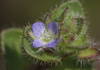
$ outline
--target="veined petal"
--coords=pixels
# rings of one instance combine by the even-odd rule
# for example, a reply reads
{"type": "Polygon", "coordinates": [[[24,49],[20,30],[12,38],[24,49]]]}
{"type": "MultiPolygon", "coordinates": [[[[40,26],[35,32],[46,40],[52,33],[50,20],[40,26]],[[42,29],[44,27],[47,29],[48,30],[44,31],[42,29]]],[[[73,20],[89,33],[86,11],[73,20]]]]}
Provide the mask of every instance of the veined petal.
{"type": "Polygon", "coordinates": [[[44,31],[45,29],[45,24],[41,22],[35,22],[32,26],[33,35],[39,38],[44,31]]]}
{"type": "Polygon", "coordinates": [[[59,33],[58,32],[59,26],[58,28],[58,23],[54,22],[53,22],[49,24],[48,25],[48,29],[50,30],[55,34],[59,33]]]}
{"type": "Polygon", "coordinates": [[[43,47],[44,45],[44,43],[40,40],[34,40],[33,43],[33,47],[36,48],[43,47]]]}
{"type": "Polygon", "coordinates": [[[46,46],[51,48],[56,47],[57,43],[58,45],[59,40],[54,40],[50,42],[49,42],[46,46]]]}

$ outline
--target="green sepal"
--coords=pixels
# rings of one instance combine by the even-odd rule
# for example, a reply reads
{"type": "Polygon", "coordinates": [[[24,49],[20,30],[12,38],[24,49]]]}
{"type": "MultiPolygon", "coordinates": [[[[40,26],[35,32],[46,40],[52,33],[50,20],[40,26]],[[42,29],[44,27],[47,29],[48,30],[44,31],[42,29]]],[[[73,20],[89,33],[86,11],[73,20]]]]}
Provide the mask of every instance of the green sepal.
{"type": "Polygon", "coordinates": [[[32,56],[32,58],[37,60],[38,62],[41,61],[45,63],[58,63],[62,60],[61,59],[60,57],[53,54],[51,54],[44,52],[41,51],[37,53],[37,50],[38,52],[39,48],[33,48],[31,44],[32,43],[28,43],[30,42],[26,40],[28,39],[24,39],[23,43],[24,42],[23,46],[24,44],[24,49],[26,52],[28,56],[29,54],[31,58],[32,56]]]}
{"type": "Polygon", "coordinates": [[[77,60],[76,56],[69,56],[63,59],[65,60],[62,60],[62,63],[57,66],[55,66],[49,69],[50,70],[92,70],[91,64],[88,65],[87,63],[86,66],[82,66],[81,64],[77,62],[77,60]]]}

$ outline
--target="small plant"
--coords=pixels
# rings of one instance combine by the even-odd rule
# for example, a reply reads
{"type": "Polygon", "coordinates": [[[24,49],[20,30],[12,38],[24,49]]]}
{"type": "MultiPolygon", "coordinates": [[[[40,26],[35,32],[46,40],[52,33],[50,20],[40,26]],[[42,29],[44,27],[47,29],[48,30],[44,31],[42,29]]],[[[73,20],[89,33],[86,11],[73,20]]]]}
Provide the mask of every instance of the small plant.
{"type": "Polygon", "coordinates": [[[90,47],[91,45],[91,41],[88,36],[87,34],[87,30],[88,26],[85,22],[86,21],[85,18],[84,11],[79,1],[68,1],[63,3],[52,11],[51,12],[51,13],[47,15],[47,18],[49,18],[44,21],[46,22],[39,21],[34,23],[27,26],[26,26],[24,34],[24,48],[28,56],[29,55],[39,63],[42,65],[47,64],[53,66],[48,69],[52,70],[91,70],[92,68],[92,62],[95,60],[91,59],[96,56],[98,53],[98,51],[94,48],[90,47]]]}
{"type": "Polygon", "coordinates": [[[45,70],[92,70],[92,64],[95,60],[94,57],[96,57],[98,55],[99,51],[95,48],[92,47],[91,43],[92,43],[87,33],[88,26],[89,25],[85,23],[86,20],[84,11],[82,6],[80,2],[76,0],[71,0],[73,1],[66,1],[51,11],[47,16],[44,22],[42,20],[40,21],[36,21],[35,23],[27,25],[24,29],[14,29],[8,30],[2,33],[2,44],[5,48],[6,52],[6,56],[8,63],[8,70],[24,70],[24,68],[27,64],[23,63],[28,61],[26,60],[28,59],[24,58],[23,53],[30,58],[31,58],[31,62],[28,62],[29,63],[35,63],[40,65],[42,66],[46,66],[45,70]],[[12,63],[10,64],[9,64],[11,60],[12,59],[14,59],[12,63]],[[10,60],[9,55],[11,55],[11,58],[10,60]],[[16,61],[15,65],[14,62],[14,61],[16,61]],[[10,66],[14,65],[13,66],[13,67],[10,66]],[[20,64],[18,63],[21,62],[20,64]],[[15,55],[16,53],[16,57],[15,55]],[[12,51],[14,52],[11,52],[12,51]],[[34,62],[33,61],[34,59],[34,62]]]}

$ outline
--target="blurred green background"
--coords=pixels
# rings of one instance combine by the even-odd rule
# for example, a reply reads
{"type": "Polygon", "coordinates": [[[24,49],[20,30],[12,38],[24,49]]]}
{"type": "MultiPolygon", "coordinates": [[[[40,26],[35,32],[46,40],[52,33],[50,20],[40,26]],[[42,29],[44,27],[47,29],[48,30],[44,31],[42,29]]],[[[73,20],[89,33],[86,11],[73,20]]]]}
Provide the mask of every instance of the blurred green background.
{"type": "Polygon", "coordinates": [[[2,0],[0,3],[1,7],[0,5],[1,9],[0,7],[0,28],[2,28],[12,26],[21,26],[29,21],[33,21],[32,22],[36,21],[36,19],[40,19],[42,15],[43,16],[47,11],[51,10],[52,7],[57,6],[55,5],[61,1],[59,0],[2,0]]]}
{"type": "MultiPolygon", "coordinates": [[[[56,7],[56,5],[64,1],[60,0],[0,0],[0,31],[1,31],[6,28],[17,27],[21,27],[29,21],[31,22],[35,22],[38,19],[42,20],[41,19],[42,17],[40,16],[42,16],[46,13],[52,10],[53,7],[56,7]]],[[[97,42],[99,42],[100,40],[100,0],[80,0],[84,8],[84,10],[86,13],[87,20],[90,24],[89,25],[89,29],[88,31],[91,37],[92,38],[97,42]]],[[[3,59],[4,60],[0,49],[0,70],[1,70],[5,69],[5,65],[2,63],[4,63],[3,59]]],[[[99,67],[98,63],[97,64],[99,67]]]]}
{"type": "Polygon", "coordinates": [[[100,0],[80,0],[82,3],[86,13],[87,20],[89,21],[90,25],[89,26],[89,30],[90,34],[92,37],[93,38],[97,41],[99,42],[100,40],[100,0]]]}

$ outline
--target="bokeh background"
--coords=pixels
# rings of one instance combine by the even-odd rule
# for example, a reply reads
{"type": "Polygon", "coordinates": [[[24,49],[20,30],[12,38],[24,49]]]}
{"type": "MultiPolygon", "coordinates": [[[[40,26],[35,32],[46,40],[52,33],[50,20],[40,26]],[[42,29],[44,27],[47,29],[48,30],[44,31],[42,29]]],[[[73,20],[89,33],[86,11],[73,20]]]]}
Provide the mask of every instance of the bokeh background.
{"type": "MultiPolygon", "coordinates": [[[[52,11],[52,8],[56,7],[56,5],[62,3],[60,2],[64,2],[61,0],[0,0],[0,32],[2,32],[2,30],[13,27],[23,27],[23,25],[24,25],[29,21],[31,22],[35,22],[37,20],[41,20],[42,17],[41,16],[45,15],[43,14],[50,12],[48,11],[52,11]]],[[[89,27],[88,31],[91,38],[93,38],[97,43],[98,41],[98,45],[95,47],[98,47],[99,50],[100,43],[99,45],[100,41],[100,0],[80,0],[83,6],[84,10],[86,13],[87,20],[90,24],[89,23],[89,27]]],[[[3,56],[2,51],[0,48],[0,70],[5,70],[5,62],[3,56]]],[[[97,70],[100,70],[100,64],[99,66],[100,61],[97,61],[96,64],[97,70]]],[[[1,45],[0,47],[1,48],[1,45]]]]}

